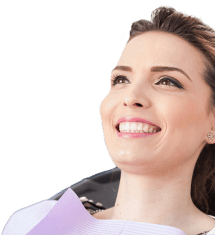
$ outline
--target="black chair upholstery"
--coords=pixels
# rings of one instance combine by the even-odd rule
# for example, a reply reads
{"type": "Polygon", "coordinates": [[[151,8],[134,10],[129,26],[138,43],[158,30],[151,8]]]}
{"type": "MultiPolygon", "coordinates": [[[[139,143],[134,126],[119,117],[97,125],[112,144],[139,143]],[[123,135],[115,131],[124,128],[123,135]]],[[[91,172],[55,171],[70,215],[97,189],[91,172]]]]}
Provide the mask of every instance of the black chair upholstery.
{"type": "Polygon", "coordinates": [[[117,194],[119,186],[119,182],[121,174],[121,170],[117,167],[115,167],[115,168],[95,174],[80,181],[61,191],[55,195],[48,199],[49,200],[59,200],[60,198],[65,192],[68,188],[70,188],[76,193],[79,198],[84,196],[88,198],[89,200],[93,200],[95,204],[98,202],[102,203],[104,208],[107,209],[113,207],[115,204],[117,194]]]}

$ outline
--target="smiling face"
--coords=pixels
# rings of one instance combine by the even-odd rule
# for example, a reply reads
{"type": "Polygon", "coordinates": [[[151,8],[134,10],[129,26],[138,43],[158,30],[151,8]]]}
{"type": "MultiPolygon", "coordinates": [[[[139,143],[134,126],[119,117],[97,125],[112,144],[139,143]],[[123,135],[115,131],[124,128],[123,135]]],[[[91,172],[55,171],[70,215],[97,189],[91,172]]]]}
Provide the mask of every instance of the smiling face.
{"type": "Polygon", "coordinates": [[[139,168],[141,173],[143,169],[152,171],[152,166],[156,171],[165,172],[167,168],[172,169],[176,166],[180,166],[184,169],[185,164],[193,166],[206,142],[207,134],[211,124],[211,120],[207,115],[208,100],[211,92],[209,86],[203,81],[204,59],[203,54],[197,49],[183,39],[175,35],[169,33],[155,31],[157,32],[147,32],[132,39],[126,46],[117,65],[118,66],[128,66],[132,68],[132,71],[113,70],[111,75],[121,75],[116,82],[115,86],[112,85],[109,93],[102,102],[100,109],[106,145],[113,161],[120,169],[127,167],[137,173],[139,168]],[[124,116],[139,117],[145,119],[157,125],[161,128],[161,132],[145,138],[134,138],[118,137],[115,126],[118,120],[124,116]],[[163,71],[151,68],[157,66],[174,67],[183,71],[163,71]],[[161,81],[162,78],[168,79],[172,79],[172,81],[167,80],[161,81]]]}

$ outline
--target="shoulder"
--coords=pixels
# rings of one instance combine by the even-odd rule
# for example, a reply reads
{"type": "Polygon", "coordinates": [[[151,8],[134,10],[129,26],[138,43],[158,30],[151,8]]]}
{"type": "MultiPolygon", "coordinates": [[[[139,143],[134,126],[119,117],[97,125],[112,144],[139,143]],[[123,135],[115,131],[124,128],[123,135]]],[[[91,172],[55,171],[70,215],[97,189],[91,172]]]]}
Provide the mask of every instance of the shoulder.
{"type": "Polygon", "coordinates": [[[3,230],[2,235],[13,235],[15,234],[20,235],[24,235],[27,233],[41,221],[49,212],[54,206],[57,202],[56,200],[44,200],[42,201],[34,204],[27,207],[21,209],[13,213],[11,217],[10,217],[3,230]]]}

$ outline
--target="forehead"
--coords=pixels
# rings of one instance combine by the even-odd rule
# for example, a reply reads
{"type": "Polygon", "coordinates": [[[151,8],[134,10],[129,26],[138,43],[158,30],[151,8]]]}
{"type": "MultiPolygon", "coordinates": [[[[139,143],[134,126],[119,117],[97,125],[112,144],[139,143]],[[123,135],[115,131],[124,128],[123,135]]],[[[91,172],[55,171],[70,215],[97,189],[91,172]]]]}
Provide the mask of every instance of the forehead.
{"type": "Polygon", "coordinates": [[[120,59],[117,65],[128,65],[136,69],[142,69],[153,66],[169,66],[178,67],[185,70],[188,73],[195,73],[201,76],[203,71],[204,66],[204,62],[205,58],[202,52],[200,51],[191,44],[184,39],[176,35],[166,32],[152,31],[154,32],[146,32],[136,37],[129,41],[123,51],[120,59]]]}

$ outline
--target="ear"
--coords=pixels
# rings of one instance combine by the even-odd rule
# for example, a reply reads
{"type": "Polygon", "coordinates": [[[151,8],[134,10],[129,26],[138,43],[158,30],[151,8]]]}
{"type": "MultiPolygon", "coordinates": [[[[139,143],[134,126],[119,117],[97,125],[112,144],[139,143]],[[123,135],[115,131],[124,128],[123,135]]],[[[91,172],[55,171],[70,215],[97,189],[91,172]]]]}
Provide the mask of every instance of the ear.
{"type": "Polygon", "coordinates": [[[214,144],[215,142],[215,124],[208,133],[207,136],[207,143],[210,144],[214,144]]]}

